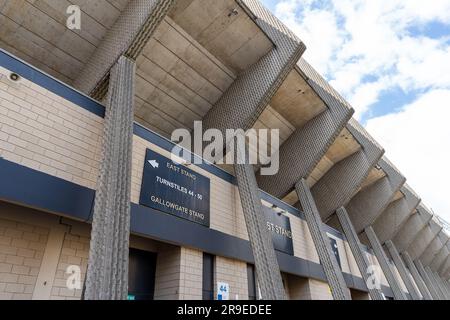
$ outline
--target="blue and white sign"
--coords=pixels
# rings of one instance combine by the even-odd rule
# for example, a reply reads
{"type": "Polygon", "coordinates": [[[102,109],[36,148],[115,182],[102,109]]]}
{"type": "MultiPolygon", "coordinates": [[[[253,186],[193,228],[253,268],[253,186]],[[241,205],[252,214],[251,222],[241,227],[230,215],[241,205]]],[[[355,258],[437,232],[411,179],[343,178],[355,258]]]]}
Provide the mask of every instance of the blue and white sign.
{"type": "Polygon", "coordinates": [[[140,204],[204,225],[209,227],[210,193],[210,180],[185,166],[174,162],[170,159],[159,154],[149,149],[147,149],[144,167],[140,198],[140,204]]]}
{"type": "Polygon", "coordinates": [[[218,282],[217,285],[217,300],[229,300],[229,293],[230,287],[229,289],[229,284],[224,282],[218,282]]]}

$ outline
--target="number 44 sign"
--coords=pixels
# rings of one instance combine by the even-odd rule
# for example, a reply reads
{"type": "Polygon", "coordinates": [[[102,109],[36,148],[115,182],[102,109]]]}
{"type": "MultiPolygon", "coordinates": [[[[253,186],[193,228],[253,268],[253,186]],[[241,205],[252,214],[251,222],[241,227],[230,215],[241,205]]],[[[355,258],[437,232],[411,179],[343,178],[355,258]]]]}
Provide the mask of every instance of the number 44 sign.
{"type": "Polygon", "coordinates": [[[217,284],[217,300],[229,300],[229,283],[219,282],[217,284]]]}

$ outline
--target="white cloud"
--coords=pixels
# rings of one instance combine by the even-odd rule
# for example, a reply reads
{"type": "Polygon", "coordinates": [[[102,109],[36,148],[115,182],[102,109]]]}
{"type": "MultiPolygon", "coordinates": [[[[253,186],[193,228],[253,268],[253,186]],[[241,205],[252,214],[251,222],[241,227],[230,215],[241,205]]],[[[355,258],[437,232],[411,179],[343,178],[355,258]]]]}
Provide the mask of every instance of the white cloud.
{"type": "Polygon", "coordinates": [[[421,196],[422,200],[438,214],[450,222],[450,212],[449,189],[450,173],[448,166],[450,159],[450,128],[449,124],[450,114],[450,90],[434,90],[425,94],[411,104],[404,107],[400,112],[387,115],[369,120],[366,126],[368,130],[382,145],[386,150],[386,154],[407,178],[408,182],[417,193],[421,196]]]}

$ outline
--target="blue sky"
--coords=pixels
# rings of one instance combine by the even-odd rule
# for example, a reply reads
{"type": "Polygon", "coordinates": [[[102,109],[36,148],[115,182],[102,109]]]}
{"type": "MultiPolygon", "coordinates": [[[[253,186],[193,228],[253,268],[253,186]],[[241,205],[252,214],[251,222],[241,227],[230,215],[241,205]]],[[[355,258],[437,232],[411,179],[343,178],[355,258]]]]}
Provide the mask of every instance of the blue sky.
{"type": "Polygon", "coordinates": [[[386,156],[394,162],[408,179],[408,183],[418,192],[426,205],[450,222],[450,201],[448,201],[450,173],[448,167],[450,148],[450,96],[450,0],[433,0],[432,3],[419,0],[261,0],[264,4],[305,42],[307,49],[304,56],[351,104],[355,110],[355,116],[386,149],[386,156]]]}

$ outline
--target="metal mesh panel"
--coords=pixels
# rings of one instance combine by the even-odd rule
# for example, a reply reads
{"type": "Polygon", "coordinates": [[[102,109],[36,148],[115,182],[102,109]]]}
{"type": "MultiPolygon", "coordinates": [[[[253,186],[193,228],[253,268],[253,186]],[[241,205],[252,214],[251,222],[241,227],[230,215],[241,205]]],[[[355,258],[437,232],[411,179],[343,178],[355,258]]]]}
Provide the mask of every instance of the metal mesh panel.
{"type": "Polygon", "coordinates": [[[373,250],[375,255],[386,278],[393,293],[396,300],[407,300],[407,299],[399,284],[393,271],[388,261],[388,259],[374,231],[372,227],[365,228],[365,232],[373,250]]]}
{"type": "Polygon", "coordinates": [[[122,56],[111,71],[111,82],[108,95],[103,137],[102,160],[95,198],[88,267],[85,294],[85,299],[91,300],[102,299],[126,299],[128,288],[128,258],[130,219],[131,164],[132,154],[134,84],[135,66],[134,62],[122,56]]]}
{"type": "Polygon", "coordinates": [[[422,298],[414,285],[405,265],[399,254],[392,241],[388,240],[387,242],[386,240],[386,246],[401,277],[410,295],[413,300],[419,300],[422,298]]]}
{"type": "Polygon", "coordinates": [[[301,129],[297,129],[280,148],[279,153],[280,165],[278,173],[273,176],[258,176],[258,183],[260,188],[277,197],[281,198],[291,191],[298,180],[308,176],[326,152],[337,136],[341,131],[353,113],[353,110],[327,83],[305,60],[300,59],[298,66],[310,86],[325,103],[328,108],[323,112],[304,125],[301,129]],[[313,145],[310,141],[314,141],[313,145]]]}
{"type": "MultiPolygon", "coordinates": [[[[370,281],[368,271],[369,262],[366,254],[363,249],[356,232],[354,229],[352,224],[344,207],[342,207],[337,209],[336,213],[349,245],[356,262],[359,270],[366,284],[370,281]]],[[[384,297],[380,289],[373,288],[368,288],[370,296],[372,300],[384,300],[384,297]]]]}
{"type": "Polygon", "coordinates": [[[305,179],[301,179],[295,186],[298,196],[304,212],[306,221],[322,266],[323,266],[328,282],[331,288],[331,292],[335,300],[350,300],[351,298],[342,273],[335,256],[332,250],[330,242],[328,237],[323,229],[323,224],[316,206],[315,202],[305,179]]]}
{"type": "Polygon", "coordinates": [[[381,243],[393,238],[406,222],[418,205],[421,199],[406,185],[401,188],[401,191],[404,195],[404,197],[389,204],[385,211],[378,217],[372,226],[378,237],[381,243]]]}
{"type": "Polygon", "coordinates": [[[433,298],[427,286],[422,278],[408,253],[406,251],[401,254],[405,263],[410,271],[413,278],[416,284],[419,289],[424,300],[433,300],[433,298]]]}

